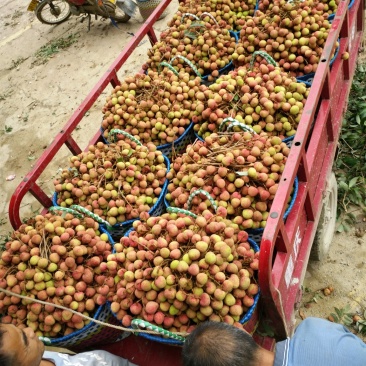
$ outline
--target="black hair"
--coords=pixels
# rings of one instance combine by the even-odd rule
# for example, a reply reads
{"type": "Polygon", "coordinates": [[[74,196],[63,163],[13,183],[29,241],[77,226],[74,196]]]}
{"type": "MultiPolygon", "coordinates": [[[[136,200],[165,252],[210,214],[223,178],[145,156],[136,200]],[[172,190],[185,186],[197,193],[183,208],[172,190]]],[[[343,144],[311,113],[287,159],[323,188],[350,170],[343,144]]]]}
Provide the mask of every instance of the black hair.
{"type": "Polygon", "coordinates": [[[2,329],[1,324],[0,327],[0,365],[3,366],[12,366],[13,364],[13,356],[5,353],[5,351],[3,348],[3,339],[4,335],[6,332],[6,330],[2,329]]]}
{"type": "Polygon", "coordinates": [[[186,339],[183,346],[182,357],[184,366],[253,366],[257,364],[257,355],[259,347],[248,333],[240,329],[223,322],[215,322],[208,321],[200,323],[186,339]]]}

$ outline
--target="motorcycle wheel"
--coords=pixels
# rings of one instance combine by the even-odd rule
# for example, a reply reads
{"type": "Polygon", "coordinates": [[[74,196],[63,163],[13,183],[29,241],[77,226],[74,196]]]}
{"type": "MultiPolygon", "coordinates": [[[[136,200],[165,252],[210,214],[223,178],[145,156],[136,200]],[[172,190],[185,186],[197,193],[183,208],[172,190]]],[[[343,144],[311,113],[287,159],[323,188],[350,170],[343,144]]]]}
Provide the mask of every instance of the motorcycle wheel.
{"type": "Polygon", "coordinates": [[[120,23],[126,23],[131,17],[121,9],[114,4],[108,1],[104,1],[103,4],[102,8],[103,14],[102,16],[107,18],[111,18],[120,23]],[[109,14],[108,15],[107,17],[105,13],[109,14]]]}
{"type": "Polygon", "coordinates": [[[122,11],[122,10],[117,7],[115,11],[115,14],[111,17],[117,22],[124,23],[128,22],[131,17],[127,14],[122,11]]]}
{"type": "Polygon", "coordinates": [[[67,1],[61,0],[44,0],[38,4],[35,10],[35,13],[39,21],[45,24],[53,25],[55,24],[59,24],[67,20],[71,15],[70,5],[67,1]]]}

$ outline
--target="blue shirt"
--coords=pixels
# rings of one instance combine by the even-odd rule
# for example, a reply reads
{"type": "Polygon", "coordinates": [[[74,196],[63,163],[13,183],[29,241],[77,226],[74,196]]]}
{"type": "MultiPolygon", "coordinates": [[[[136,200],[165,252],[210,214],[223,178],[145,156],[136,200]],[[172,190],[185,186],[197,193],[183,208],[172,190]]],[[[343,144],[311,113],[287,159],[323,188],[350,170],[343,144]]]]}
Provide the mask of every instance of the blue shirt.
{"type": "Polygon", "coordinates": [[[73,355],[62,353],[47,351],[44,352],[42,359],[44,359],[53,362],[57,366],[137,366],[134,364],[129,362],[129,361],[102,350],[97,350],[95,351],[83,352],[79,354],[73,355]]]}
{"type": "Polygon", "coordinates": [[[339,324],[333,323],[323,319],[313,318],[307,318],[298,326],[293,337],[284,341],[276,343],[276,348],[274,366],[366,366],[366,344],[359,338],[353,334],[345,327],[339,324]]]}

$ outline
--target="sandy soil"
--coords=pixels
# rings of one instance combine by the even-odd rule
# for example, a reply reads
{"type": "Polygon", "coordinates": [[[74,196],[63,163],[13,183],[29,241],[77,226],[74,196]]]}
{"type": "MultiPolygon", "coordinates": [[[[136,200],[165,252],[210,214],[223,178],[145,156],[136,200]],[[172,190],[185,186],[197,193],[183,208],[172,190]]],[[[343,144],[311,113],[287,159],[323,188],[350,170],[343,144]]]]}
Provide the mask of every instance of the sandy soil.
{"type": "MultiPolygon", "coordinates": [[[[7,215],[9,201],[15,189],[33,165],[96,83],[143,22],[139,13],[126,24],[120,24],[117,28],[104,19],[93,20],[90,31],[88,31],[86,22],[80,24],[80,19],[73,16],[66,22],[57,26],[42,25],[33,14],[27,11],[28,0],[9,0],[0,4],[0,86],[0,172],[0,234],[3,238],[11,229],[7,215]],[[51,54],[49,58],[35,56],[43,46],[61,39],[67,40],[69,37],[75,41],[71,46],[56,53],[51,54]],[[5,180],[11,175],[15,175],[14,180],[5,180]]],[[[304,290],[303,301],[297,313],[298,319],[308,316],[327,317],[337,307],[341,309],[349,304],[353,313],[366,309],[366,290],[364,283],[366,276],[366,257],[365,228],[360,217],[361,226],[357,237],[354,231],[347,234],[335,235],[328,258],[323,263],[309,262],[303,286],[304,290]],[[325,296],[321,290],[328,286],[333,286],[334,290],[329,296],[325,296]]],[[[107,88],[82,121],[73,136],[83,149],[99,127],[101,120],[101,110],[106,96],[112,88],[107,88]]],[[[52,191],[52,177],[56,174],[58,169],[67,165],[68,150],[63,148],[37,182],[51,195],[52,191]]],[[[126,74],[137,72],[145,59],[147,50],[150,46],[147,37],[137,48],[118,75],[122,78],[126,74]]],[[[22,217],[29,217],[40,209],[39,204],[32,196],[25,196],[22,206],[22,217]]],[[[156,23],[155,28],[158,33],[164,29],[176,7],[176,3],[171,3],[168,17],[156,23]]]]}

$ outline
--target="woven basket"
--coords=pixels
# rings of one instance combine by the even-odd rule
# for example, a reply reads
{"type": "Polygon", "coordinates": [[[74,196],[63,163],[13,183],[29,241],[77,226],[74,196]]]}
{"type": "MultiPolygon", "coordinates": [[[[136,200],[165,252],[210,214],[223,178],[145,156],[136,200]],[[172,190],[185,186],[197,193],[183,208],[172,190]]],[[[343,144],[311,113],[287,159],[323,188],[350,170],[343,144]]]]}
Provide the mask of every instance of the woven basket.
{"type": "MultiPolygon", "coordinates": [[[[254,297],[254,302],[240,321],[241,324],[243,324],[245,330],[250,334],[254,334],[259,322],[259,318],[257,306],[260,296],[260,290],[254,297]]],[[[174,339],[169,338],[165,338],[161,336],[144,333],[135,333],[135,335],[160,343],[177,346],[183,346],[184,342],[174,339]]]]}
{"type": "MultiPolygon", "coordinates": [[[[335,17],[335,13],[331,14],[327,17],[329,18],[327,18],[330,23],[333,21],[335,17]]],[[[351,0],[348,6],[349,11],[351,9],[355,2],[355,0],[351,0]]]]}
{"type": "MultiPolygon", "coordinates": [[[[294,205],[297,196],[298,190],[298,179],[299,178],[295,177],[294,184],[293,189],[294,187],[294,190],[291,196],[291,200],[288,207],[285,212],[283,219],[285,220],[287,218],[291,211],[294,205]]],[[[250,236],[255,242],[260,243],[263,235],[264,228],[259,228],[257,229],[248,229],[244,230],[247,231],[250,236]]],[[[167,201],[164,196],[164,200],[165,208],[171,207],[170,206],[170,205],[168,201],[167,201]]],[[[292,138],[291,141],[292,143],[292,138]]]]}
{"type": "MultiPolygon", "coordinates": [[[[293,189],[293,192],[291,196],[291,200],[288,207],[285,212],[283,218],[284,221],[287,218],[291,211],[294,205],[297,196],[298,190],[298,179],[299,178],[295,177],[293,189]]],[[[263,235],[264,228],[260,228],[256,229],[248,229],[246,230],[248,233],[255,241],[260,243],[263,235]]]]}
{"type": "MultiPolygon", "coordinates": [[[[122,337],[126,336],[123,331],[113,328],[103,326],[91,321],[90,323],[81,329],[69,334],[69,335],[58,338],[44,338],[43,342],[47,345],[66,348],[76,352],[80,351],[84,351],[88,349],[115,342],[122,337]]],[[[105,304],[106,305],[99,306],[93,318],[94,319],[115,325],[121,325],[111,312],[109,305],[105,304]]]]}
{"type": "MultiPolygon", "coordinates": [[[[137,218],[133,219],[120,223],[118,223],[110,227],[108,227],[102,223],[100,227],[107,231],[112,237],[114,241],[118,242],[128,229],[130,229],[133,223],[137,218]]],[[[165,207],[164,198],[166,193],[168,182],[167,178],[162,187],[162,189],[158,199],[149,211],[150,216],[158,216],[165,212],[165,207]]],[[[52,197],[52,201],[54,206],[59,207],[57,200],[57,192],[55,192],[52,197]]],[[[167,173],[170,169],[170,162],[168,158],[163,154],[165,163],[167,168],[167,173]]]]}
{"type": "MultiPolygon", "coordinates": [[[[254,297],[254,302],[252,306],[248,310],[239,321],[242,325],[243,324],[247,332],[253,334],[257,326],[259,321],[259,317],[257,311],[257,306],[260,296],[260,289],[254,297]]],[[[136,333],[135,335],[160,343],[178,346],[182,346],[183,342],[180,340],[170,338],[166,338],[162,336],[145,333],[136,333]]],[[[255,252],[258,252],[260,249],[256,242],[252,239],[248,237],[248,242],[255,252]]],[[[124,236],[128,236],[131,232],[135,230],[132,228],[126,232],[124,236]]]]}
{"type": "MultiPolygon", "coordinates": [[[[157,146],[157,150],[161,151],[161,152],[171,160],[174,154],[179,154],[185,151],[186,147],[191,143],[193,142],[195,138],[193,128],[193,122],[191,122],[188,126],[183,134],[176,140],[173,143],[169,143],[157,146]]],[[[110,143],[103,135],[104,131],[101,127],[101,135],[104,143],[108,144],[110,143]]]]}
{"type": "MultiPolygon", "coordinates": [[[[286,143],[286,145],[290,148],[292,144],[292,142],[294,138],[294,136],[290,136],[283,139],[282,141],[286,143]]],[[[198,139],[199,141],[204,142],[204,139],[200,136],[198,134],[195,130],[194,133],[195,139],[198,139]]],[[[311,85],[306,82],[302,82],[308,87],[311,87],[311,85]]],[[[248,127],[250,127],[249,125],[248,127]]]]}
{"type": "MultiPolygon", "coordinates": [[[[315,76],[315,72],[311,73],[297,77],[296,78],[297,81],[300,82],[304,82],[308,88],[309,85],[310,86],[311,86],[315,76]]],[[[331,67],[335,60],[339,52],[339,46],[338,46],[335,51],[334,55],[330,61],[329,64],[330,68],[331,67]]],[[[339,43],[339,40],[338,41],[339,43]]]]}
{"type": "MultiPolygon", "coordinates": [[[[136,2],[139,9],[141,15],[144,20],[148,19],[149,17],[157,7],[160,4],[161,0],[137,0],[136,2]]],[[[163,19],[168,14],[168,10],[165,10],[161,15],[158,20],[163,19]]]]}
{"type": "MultiPolygon", "coordinates": [[[[298,190],[298,179],[299,178],[295,177],[293,189],[294,189],[292,194],[291,196],[291,200],[288,207],[285,212],[283,219],[285,220],[288,216],[290,213],[292,209],[297,196],[298,190]]],[[[263,235],[264,228],[260,228],[256,229],[247,229],[248,234],[252,237],[255,242],[260,243],[263,235]]],[[[285,142],[288,147],[291,148],[294,138],[294,136],[289,136],[281,141],[285,142]]],[[[171,206],[164,196],[164,200],[165,208],[167,208],[171,206]]],[[[204,141],[195,131],[195,137],[200,141],[204,142],[204,141]]]]}
{"type": "Polygon", "coordinates": [[[190,123],[190,124],[185,131],[177,140],[172,143],[165,144],[163,145],[157,146],[157,150],[159,150],[170,159],[172,159],[173,155],[182,153],[187,149],[185,148],[195,140],[194,136],[193,123],[190,123]]]}

